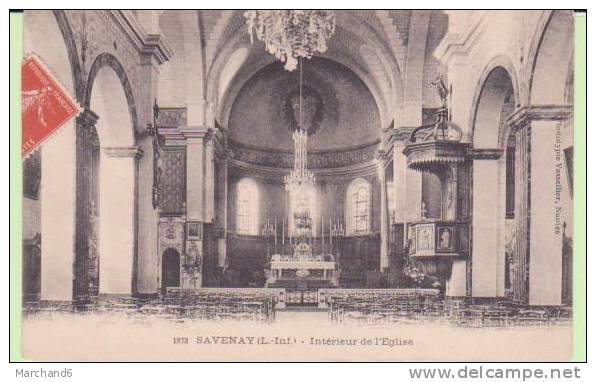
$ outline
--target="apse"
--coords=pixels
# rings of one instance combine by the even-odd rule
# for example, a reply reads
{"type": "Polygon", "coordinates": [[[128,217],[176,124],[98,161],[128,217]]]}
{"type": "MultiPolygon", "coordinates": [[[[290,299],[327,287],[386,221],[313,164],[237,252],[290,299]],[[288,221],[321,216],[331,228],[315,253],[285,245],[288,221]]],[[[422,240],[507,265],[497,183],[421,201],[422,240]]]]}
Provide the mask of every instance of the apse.
{"type": "MultiPolygon", "coordinates": [[[[375,142],[380,138],[381,126],[379,111],[372,94],[360,78],[345,66],[325,58],[316,57],[303,61],[303,85],[305,105],[303,111],[309,124],[309,150],[335,150],[375,142]]],[[[275,150],[292,150],[291,130],[296,121],[291,104],[295,100],[300,80],[300,71],[287,72],[278,61],[263,68],[246,82],[233,102],[228,123],[231,141],[255,147],[275,150]]]]}

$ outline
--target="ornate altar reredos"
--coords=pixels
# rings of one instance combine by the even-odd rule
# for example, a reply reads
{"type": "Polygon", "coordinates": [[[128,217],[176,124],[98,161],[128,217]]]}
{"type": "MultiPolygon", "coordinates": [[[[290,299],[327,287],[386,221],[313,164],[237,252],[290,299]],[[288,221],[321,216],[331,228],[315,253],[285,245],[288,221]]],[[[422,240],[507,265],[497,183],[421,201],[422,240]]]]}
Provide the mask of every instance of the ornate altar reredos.
{"type": "MultiPolygon", "coordinates": [[[[323,287],[337,287],[339,283],[339,270],[338,270],[332,254],[313,254],[312,237],[312,220],[307,211],[301,211],[294,214],[293,218],[295,222],[295,231],[297,235],[291,245],[292,254],[273,254],[266,270],[267,277],[266,286],[271,287],[278,287],[282,286],[290,289],[294,289],[301,285],[301,289],[305,289],[323,287]]],[[[332,246],[330,242],[330,251],[332,251],[332,246]]]]}
{"type": "Polygon", "coordinates": [[[408,232],[409,258],[425,275],[435,277],[444,282],[450,280],[453,261],[466,259],[469,253],[469,193],[470,162],[467,157],[469,144],[461,142],[462,136],[461,129],[456,125],[448,121],[448,110],[445,104],[437,111],[434,123],[416,128],[412,131],[410,140],[403,151],[407,159],[408,168],[421,172],[435,175],[440,181],[441,205],[439,217],[427,218],[425,204],[421,205],[421,220],[410,223],[408,232]]]}

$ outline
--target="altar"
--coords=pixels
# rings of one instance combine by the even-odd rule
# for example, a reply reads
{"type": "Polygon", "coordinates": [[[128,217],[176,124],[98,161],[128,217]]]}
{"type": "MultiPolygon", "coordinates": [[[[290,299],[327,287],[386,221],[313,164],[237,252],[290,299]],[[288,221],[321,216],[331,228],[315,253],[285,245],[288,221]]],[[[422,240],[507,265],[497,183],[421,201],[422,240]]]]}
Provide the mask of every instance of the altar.
{"type": "Polygon", "coordinates": [[[331,254],[321,255],[301,256],[275,254],[271,256],[270,269],[266,270],[267,279],[266,284],[267,287],[274,286],[278,287],[282,284],[293,289],[307,289],[318,288],[327,285],[331,287],[337,287],[339,280],[339,272],[336,268],[336,263],[331,254]]]}
{"type": "Polygon", "coordinates": [[[284,177],[285,190],[287,191],[287,203],[281,218],[281,253],[277,252],[278,238],[277,216],[273,216],[273,225],[269,217],[262,230],[262,235],[267,238],[267,253],[268,261],[265,267],[266,282],[265,286],[271,288],[285,288],[289,302],[302,304],[317,303],[318,288],[336,288],[339,283],[339,266],[333,253],[339,254],[333,243],[333,239],[343,235],[343,224],[338,220],[333,227],[329,218],[328,233],[325,233],[324,217],[315,208],[320,203],[316,200],[315,175],[308,169],[307,148],[309,129],[312,122],[310,118],[303,125],[302,114],[303,100],[301,79],[298,94],[292,100],[292,107],[297,124],[293,128],[292,138],[294,143],[294,169],[284,177]],[[270,241],[272,237],[274,241],[274,252],[270,254],[270,241]],[[289,237],[289,249],[286,245],[286,231],[289,237]],[[327,235],[329,245],[327,249],[324,242],[327,235]],[[320,238],[320,247],[316,248],[316,243],[320,238]],[[315,224],[320,218],[320,225],[315,228],[315,224]],[[286,220],[286,210],[289,215],[286,220]]]}

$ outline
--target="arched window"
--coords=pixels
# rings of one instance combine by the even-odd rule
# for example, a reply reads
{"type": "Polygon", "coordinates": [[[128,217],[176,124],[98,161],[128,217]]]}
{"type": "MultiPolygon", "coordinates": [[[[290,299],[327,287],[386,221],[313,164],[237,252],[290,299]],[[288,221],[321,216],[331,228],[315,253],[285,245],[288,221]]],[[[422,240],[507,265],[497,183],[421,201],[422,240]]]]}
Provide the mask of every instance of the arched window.
{"type": "Polygon", "coordinates": [[[237,229],[239,233],[251,235],[258,235],[258,204],[259,198],[257,185],[253,180],[246,178],[248,179],[243,179],[238,183],[237,198],[237,229]]]}
{"type": "Polygon", "coordinates": [[[365,179],[360,178],[353,181],[348,188],[347,193],[347,223],[346,227],[349,234],[358,234],[370,232],[370,185],[365,179]]]}

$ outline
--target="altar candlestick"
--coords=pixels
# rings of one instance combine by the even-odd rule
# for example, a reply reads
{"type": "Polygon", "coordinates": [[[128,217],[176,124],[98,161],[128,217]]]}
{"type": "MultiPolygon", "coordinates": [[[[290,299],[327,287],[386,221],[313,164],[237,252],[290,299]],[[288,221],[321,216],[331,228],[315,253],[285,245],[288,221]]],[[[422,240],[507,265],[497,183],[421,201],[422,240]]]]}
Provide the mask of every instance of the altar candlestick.
{"type": "Polygon", "coordinates": [[[275,252],[277,252],[277,227],[276,216],[274,219],[274,225],[275,237],[274,241],[275,245],[275,252]]]}
{"type": "Polygon", "coordinates": [[[321,217],[321,233],[322,247],[321,252],[324,253],[324,247],[325,243],[324,236],[324,220],[322,215],[321,217]]]}
{"type": "Polygon", "coordinates": [[[330,243],[330,252],[332,252],[332,236],[333,236],[332,232],[332,228],[331,217],[329,220],[329,225],[330,241],[329,239],[330,243]]]}

